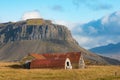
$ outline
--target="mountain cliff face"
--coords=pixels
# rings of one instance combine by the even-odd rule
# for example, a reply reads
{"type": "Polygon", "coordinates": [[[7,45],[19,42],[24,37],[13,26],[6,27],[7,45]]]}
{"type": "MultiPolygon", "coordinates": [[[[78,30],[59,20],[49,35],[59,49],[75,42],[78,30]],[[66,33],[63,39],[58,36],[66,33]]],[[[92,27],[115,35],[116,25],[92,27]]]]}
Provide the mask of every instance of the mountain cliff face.
{"type": "MultiPolygon", "coordinates": [[[[93,63],[104,64],[111,64],[110,61],[107,61],[101,57],[95,54],[93,54],[86,50],[80,47],[77,42],[73,39],[70,32],[65,26],[61,25],[53,24],[50,20],[36,19],[30,19],[30,20],[15,22],[16,23],[11,22],[5,23],[0,24],[0,60],[5,61],[18,61],[22,59],[22,58],[30,53],[41,53],[66,52],[76,52],[80,51],[83,53],[84,57],[84,58],[87,62],[90,61],[89,63],[93,63]]],[[[112,64],[114,64],[113,62],[112,64]]]]}
{"type": "Polygon", "coordinates": [[[0,27],[0,43],[5,43],[17,41],[28,40],[58,40],[63,41],[61,40],[66,41],[74,41],[72,42],[76,43],[74,39],[72,38],[69,30],[65,27],[61,25],[58,25],[50,23],[43,24],[37,25],[31,24],[33,25],[28,24],[27,21],[23,21],[25,22],[10,23],[1,24],[0,27]]]}

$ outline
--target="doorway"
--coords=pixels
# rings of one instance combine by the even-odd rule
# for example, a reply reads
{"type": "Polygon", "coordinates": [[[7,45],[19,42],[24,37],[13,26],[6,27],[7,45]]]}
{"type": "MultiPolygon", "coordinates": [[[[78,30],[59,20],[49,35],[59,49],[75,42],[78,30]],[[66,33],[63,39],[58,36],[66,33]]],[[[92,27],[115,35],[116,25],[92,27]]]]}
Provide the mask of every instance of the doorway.
{"type": "Polygon", "coordinates": [[[67,58],[65,62],[65,69],[72,69],[72,66],[69,58],[67,58]]]}

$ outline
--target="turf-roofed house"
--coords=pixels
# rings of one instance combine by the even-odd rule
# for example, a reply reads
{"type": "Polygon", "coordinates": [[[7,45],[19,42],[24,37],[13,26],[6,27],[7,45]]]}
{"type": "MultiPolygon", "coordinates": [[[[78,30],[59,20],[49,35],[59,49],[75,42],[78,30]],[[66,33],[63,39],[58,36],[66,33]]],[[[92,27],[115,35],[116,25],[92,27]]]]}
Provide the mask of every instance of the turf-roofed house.
{"type": "Polygon", "coordinates": [[[21,61],[25,68],[32,69],[46,68],[50,68],[54,69],[58,68],[59,69],[75,69],[84,68],[85,66],[85,65],[82,54],[80,53],[82,52],[70,52],[66,53],[53,53],[39,54],[34,53],[30,54],[22,59],[22,61],[21,61]]]}

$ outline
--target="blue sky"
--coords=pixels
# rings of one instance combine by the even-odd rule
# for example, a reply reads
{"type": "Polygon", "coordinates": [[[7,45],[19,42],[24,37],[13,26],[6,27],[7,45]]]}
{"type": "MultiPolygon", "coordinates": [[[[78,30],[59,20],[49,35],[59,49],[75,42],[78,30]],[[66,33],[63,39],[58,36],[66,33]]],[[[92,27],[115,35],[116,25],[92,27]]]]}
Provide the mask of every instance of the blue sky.
{"type": "Polygon", "coordinates": [[[113,12],[119,10],[120,6],[119,5],[119,0],[1,0],[0,3],[0,11],[1,9],[0,16],[1,22],[8,21],[15,21],[20,20],[22,15],[26,12],[37,10],[39,11],[41,16],[46,19],[62,20],[66,21],[75,22],[84,22],[92,20],[97,19],[103,16],[113,12]]]}
{"type": "Polygon", "coordinates": [[[120,16],[120,0],[1,0],[0,3],[0,21],[1,23],[11,21],[15,21],[26,20],[24,19],[35,17],[35,18],[39,17],[40,18],[49,19],[53,21],[54,23],[66,25],[71,31],[74,38],[78,41],[81,46],[87,49],[90,48],[98,46],[105,45],[111,43],[115,43],[120,41],[119,34],[119,30],[120,30],[119,26],[120,24],[118,24],[120,20],[119,18],[120,16]],[[112,36],[108,35],[105,34],[107,33],[111,33],[113,34],[112,36]],[[106,30],[104,30],[100,31],[101,28],[106,30]],[[117,25],[118,27],[116,28],[115,26],[117,25]],[[112,31],[114,28],[114,33],[112,31]],[[113,26],[110,26],[111,24],[113,26]],[[110,27],[108,28],[109,25],[110,27]],[[118,33],[115,32],[117,31],[118,33]],[[103,33],[102,35],[100,34],[103,33]],[[99,26],[97,26],[98,24],[99,26]],[[107,28],[105,27],[107,26],[107,28]],[[102,27],[100,28],[98,27],[102,27]],[[113,14],[114,13],[116,14],[113,14]],[[106,24],[107,22],[107,25],[106,24]]]}

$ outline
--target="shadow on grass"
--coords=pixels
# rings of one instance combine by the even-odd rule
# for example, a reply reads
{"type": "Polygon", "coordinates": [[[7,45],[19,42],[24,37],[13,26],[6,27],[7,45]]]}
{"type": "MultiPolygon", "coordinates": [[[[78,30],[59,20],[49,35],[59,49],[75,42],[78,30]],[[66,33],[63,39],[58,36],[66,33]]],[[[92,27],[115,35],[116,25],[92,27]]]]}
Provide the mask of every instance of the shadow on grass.
{"type": "Polygon", "coordinates": [[[4,66],[7,67],[15,69],[23,69],[25,68],[21,65],[17,64],[13,64],[13,65],[4,66]]]}

